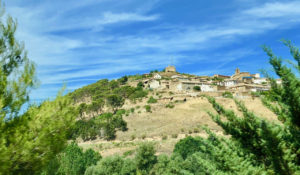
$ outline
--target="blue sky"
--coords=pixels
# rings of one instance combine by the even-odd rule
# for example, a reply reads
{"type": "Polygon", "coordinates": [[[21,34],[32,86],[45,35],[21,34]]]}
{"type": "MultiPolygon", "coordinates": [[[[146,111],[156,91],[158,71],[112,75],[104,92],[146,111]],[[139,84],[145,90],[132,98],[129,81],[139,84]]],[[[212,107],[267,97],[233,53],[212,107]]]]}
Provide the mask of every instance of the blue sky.
{"type": "Polygon", "coordinates": [[[155,69],[161,70],[169,64],[172,58],[179,72],[201,75],[225,74],[229,75],[233,74],[235,68],[239,67],[242,71],[259,72],[261,68],[270,69],[266,55],[261,49],[261,45],[265,44],[271,46],[275,53],[285,58],[289,58],[289,51],[278,41],[283,38],[290,39],[299,47],[300,41],[300,1],[290,1],[234,0],[230,1],[222,0],[209,1],[199,0],[88,0],[81,1],[61,0],[45,0],[41,1],[33,0],[4,0],[7,12],[18,20],[17,38],[24,41],[30,57],[37,64],[37,76],[40,82],[40,87],[32,92],[32,99],[39,100],[53,97],[65,82],[69,91],[73,90],[101,79],[106,78],[110,79],[132,74],[148,72],[155,69]]]}

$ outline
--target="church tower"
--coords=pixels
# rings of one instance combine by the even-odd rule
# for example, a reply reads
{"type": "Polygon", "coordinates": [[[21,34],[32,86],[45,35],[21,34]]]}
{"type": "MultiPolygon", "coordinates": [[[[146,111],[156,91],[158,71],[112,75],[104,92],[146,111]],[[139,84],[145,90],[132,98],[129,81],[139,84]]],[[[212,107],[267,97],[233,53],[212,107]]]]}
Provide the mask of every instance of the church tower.
{"type": "Polygon", "coordinates": [[[235,72],[236,76],[238,74],[240,74],[240,69],[238,68],[236,68],[235,72]]]}

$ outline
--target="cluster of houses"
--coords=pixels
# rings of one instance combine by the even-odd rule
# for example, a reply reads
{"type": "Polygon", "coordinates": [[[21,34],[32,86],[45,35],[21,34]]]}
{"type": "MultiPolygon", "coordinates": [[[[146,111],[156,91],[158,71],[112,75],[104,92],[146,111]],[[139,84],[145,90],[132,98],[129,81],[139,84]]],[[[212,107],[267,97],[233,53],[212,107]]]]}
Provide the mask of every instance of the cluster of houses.
{"type": "MultiPolygon", "coordinates": [[[[252,92],[260,92],[269,90],[270,86],[267,78],[261,78],[259,73],[253,74],[248,73],[250,72],[242,72],[237,68],[232,76],[221,75],[217,74],[213,76],[195,76],[177,73],[175,66],[167,66],[164,72],[155,73],[147,79],[143,79],[144,86],[150,89],[165,90],[176,92],[193,92],[197,90],[203,92],[223,92],[227,91],[231,92],[235,94],[248,94],[252,92]],[[196,89],[195,86],[199,86],[196,89]]],[[[277,83],[281,83],[279,79],[277,83]]]]}

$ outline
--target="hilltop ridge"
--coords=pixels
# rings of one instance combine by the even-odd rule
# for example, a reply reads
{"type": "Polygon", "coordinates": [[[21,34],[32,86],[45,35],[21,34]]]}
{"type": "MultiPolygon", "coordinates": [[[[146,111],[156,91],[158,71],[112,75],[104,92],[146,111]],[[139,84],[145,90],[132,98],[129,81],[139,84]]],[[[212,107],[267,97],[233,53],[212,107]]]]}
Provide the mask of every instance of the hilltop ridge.
{"type": "Polygon", "coordinates": [[[214,111],[210,103],[202,95],[208,95],[216,97],[217,101],[227,108],[239,113],[233,100],[227,97],[234,96],[244,102],[248,108],[260,116],[268,120],[277,121],[275,115],[262,105],[258,97],[262,93],[268,90],[269,86],[269,82],[266,78],[262,78],[257,74],[253,74],[237,71],[231,76],[220,75],[208,76],[200,76],[178,73],[174,67],[167,68],[163,71],[152,71],[148,74],[138,75],[124,76],[116,80],[110,80],[104,79],[92,84],[76,90],[70,94],[76,105],[85,106],[82,113],[83,120],[88,120],[95,119],[110,113],[113,121],[115,120],[113,116],[118,116],[118,121],[123,121],[124,125],[117,125],[112,123],[115,127],[112,137],[107,141],[105,134],[105,127],[101,129],[101,134],[93,137],[88,137],[79,139],[79,145],[86,149],[91,148],[98,151],[104,156],[116,154],[130,154],[127,152],[133,152],[138,145],[144,142],[152,142],[156,145],[157,153],[171,153],[176,142],[180,139],[190,135],[206,137],[206,133],[202,129],[203,125],[207,127],[218,134],[222,134],[222,129],[208,116],[207,111],[214,111]],[[112,96],[117,96],[121,99],[118,105],[114,108],[108,99],[112,96]],[[234,87],[253,87],[251,88],[237,89],[234,87]],[[233,82],[237,84],[231,84],[227,82],[233,82]]]}

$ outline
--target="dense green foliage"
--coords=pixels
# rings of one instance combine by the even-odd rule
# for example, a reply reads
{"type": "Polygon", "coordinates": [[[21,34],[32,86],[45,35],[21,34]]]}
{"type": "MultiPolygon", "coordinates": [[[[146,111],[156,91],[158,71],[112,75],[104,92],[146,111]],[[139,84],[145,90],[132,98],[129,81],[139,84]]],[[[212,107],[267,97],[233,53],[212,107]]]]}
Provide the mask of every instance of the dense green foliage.
{"type": "Polygon", "coordinates": [[[91,149],[89,149],[84,152],[82,150],[77,144],[73,142],[69,145],[66,148],[63,152],[59,154],[53,159],[51,161],[44,169],[42,173],[42,175],[58,175],[56,174],[65,175],[80,175],[84,174],[87,167],[94,165],[101,159],[101,155],[91,149]]]}
{"type": "Polygon", "coordinates": [[[38,105],[32,105],[27,110],[23,110],[23,114],[20,114],[21,109],[29,100],[29,93],[31,88],[35,86],[36,82],[35,77],[35,66],[28,58],[23,44],[15,39],[15,34],[17,26],[15,21],[9,15],[5,23],[3,19],[4,11],[1,6],[0,33],[0,166],[0,174],[36,174],[58,153],[63,150],[67,142],[66,135],[68,129],[74,122],[77,112],[70,104],[70,100],[59,95],[54,101],[46,101],[38,105]]]}
{"type": "Polygon", "coordinates": [[[103,159],[96,164],[98,165],[92,166],[90,167],[86,170],[85,175],[135,175],[136,173],[136,166],[134,161],[130,159],[123,159],[122,157],[118,156],[111,156],[113,157],[108,157],[103,159]]]}
{"type": "Polygon", "coordinates": [[[75,139],[79,137],[81,137],[84,141],[97,139],[97,137],[102,138],[106,138],[104,139],[110,140],[115,138],[116,129],[121,129],[119,130],[126,131],[127,129],[127,123],[123,120],[122,116],[125,114],[125,110],[120,110],[115,113],[116,114],[110,113],[104,113],[98,116],[88,119],[77,120],[74,126],[69,130],[68,137],[70,139],[75,139]]]}
{"type": "Polygon", "coordinates": [[[85,175],[123,175],[148,174],[157,161],[157,156],[155,156],[155,150],[153,145],[151,144],[142,144],[137,150],[137,151],[136,155],[134,159],[128,159],[130,158],[125,159],[119,156],[114,156],[105,158],[98,162],[97,165],[93,166],[90,167],[86,170],[85,175]]]}
{"type": "Polygon", "coordinates": [[[120,110],[124,104],[126,99],[134,101],[137,99],[143,98],[147,96],[148,92],[144,90],[142,86],[139,84],[135,87],[130,86],[126,85],[128,79],[127,75],[117,80],[110,81],[106,79],[101,80],[95,83],[76,90],[68,95],[76,103],[81,103],[78,107],[79,115],[81,119],[76,122],[74,127],[70,130],[69,135],[69,139],[75,139],[80,136],[85,141],[89,140],[93,140],[97,138],[104,138],[108,140],[114,139],[115,137],[116,130],[119,129],[123,131],[127,131],[127,123],[123,120],[124,110],[120,110]],[[105,105],[111,109],[112,113],[108,112],[104,113],[103,109],[105,105]],[[88,104],[84,103],[90,99],[92,101],[88,104]]]}
{"type": "Polygon", "coordinates": [[[194,86],[193,89],[195,91],[200,91],[201,90],[200,86],[194,86]]]}
{"type": "Polygon", "coordinates": [[[173,152],[175,153],[179,153],[182,157],[184,159],[185,159],[189,156],[196,152],[200,151],[201,141],[199,139],[201,138],[194,138],[190,136],[189,136],[184,139],[181,140],[176,144],[173,152]]]}
{"type": "MultiPolygon", "coordinates": [[[[239,149],[241,149],[244,155],[251,156],[255,163],[251,163],[252,166],[261,167],[267,172],[271,174],[300,174],[300,159],[299,161],[300,143],[299,139],[300,137],[300,118],[300,81],[298,76],[300,71],[300,55],[299,50],[288,41],[284,41],[284,44],[288,46],[293,57],[296,62],[293,69],[284,64],[281,58],[275,56],[270,48],[264,47],[264,49],[270,58],[270,63],[273,67],[275,72],[282,80],[282,85],[277,85],[275,79],[269,77],[272,87],[271,92],[262,97],[263,103],[277,115],[282,124],[270,122],[258,117],[244,106],[244,104],[236,100],[235,101],[239,109],[243,113],[243,117],[238,117],[233,111],[225,109],[212,98],[208,97],[208,99],[218,113],[216,114],[209,113],[215,122],[223,128],[226,133],[232,135],[231,139],[226,140],[231,144],[238,145],[239,149]],[[222,119],[224,116],[227,120],[226,121],[222,119]]],[[[241,158],[241,156],[231,156],[231,159],[241,158]]]]}

